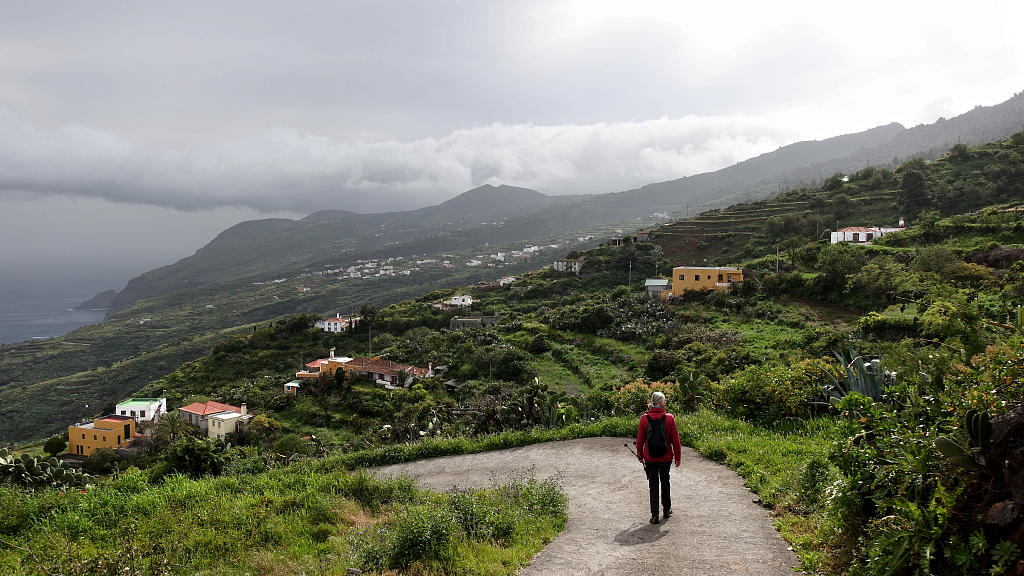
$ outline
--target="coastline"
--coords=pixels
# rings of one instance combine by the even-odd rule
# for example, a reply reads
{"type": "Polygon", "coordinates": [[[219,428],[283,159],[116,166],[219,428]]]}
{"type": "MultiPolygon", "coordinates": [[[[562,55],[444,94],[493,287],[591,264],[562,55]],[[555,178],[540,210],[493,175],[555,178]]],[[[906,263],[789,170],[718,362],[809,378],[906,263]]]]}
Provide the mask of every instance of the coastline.
{"type": "Polygon", "coordinates": [[[62,298],[58,298],[51,301],[17,302],[6,301],[0,304],[0,345],[40,341],[62,336],[78,328],[103,321],[106,315],[106,309],[74,309],[81,301],[68,301],[62,298]]]}

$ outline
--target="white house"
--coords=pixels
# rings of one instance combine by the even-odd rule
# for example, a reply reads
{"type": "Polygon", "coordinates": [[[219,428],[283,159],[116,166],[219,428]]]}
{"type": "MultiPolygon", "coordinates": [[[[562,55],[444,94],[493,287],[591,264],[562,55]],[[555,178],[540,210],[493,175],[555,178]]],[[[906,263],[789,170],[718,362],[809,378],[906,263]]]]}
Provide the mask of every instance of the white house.
{"type": "Polygon", "coordinates": [[[831,233],[831,244],[842,243],[867,244],[873,240],[881,237],[889,233],[905,230],[906,228],[903,218],[900,217],[897,228],[887,227],[847,227],[831,233]]]}
{"type": "Polygon", "coordinates": [[[447,306],[451,306],[470,307],[473,303],[473,299],[471,295],[455,295],[441,303],[447,306]]]}
{"type": "Polygon", "coordinates": [[[166,413],[166,398],[129,398],[117,404],[115,408],[115,414],[135,418],[136,422],[147,421],[151,421],[161,416],[166,413]]]}
{"type": "Polygon", "coordinates": [[[335,317],[317,320],[315,323],[315,327],[321,329],[326,332],[333,333],[340,333],[345,331],[353,322],[357,322],[360,318],[358,317],[344,316],[339,313],[335,317]]]}
{"type": "Polygon", "coordinates": [[[245,428],[252,416],[248,414],[246,404],[242,403],[239,411],[228,411],[212,414],[207,417],[208,425],[208,437],[211,439],[224,439],[226,435],[236,432],[244,432],[245,428]]]}
{"type": "Polygon", "coordinates": [[[670,279],[645,279],[645,288],[648,295],[653,298],[657,299],[661,299],[661,293],[671,289],[670,283],[670,279]]]}
{"type": "Polygon", "coordinates": [[[554,261],[552,267],[556,272],[571,273],[579,275],[581,271],[583,262],[582,259],[563,259],[554,261]]]}

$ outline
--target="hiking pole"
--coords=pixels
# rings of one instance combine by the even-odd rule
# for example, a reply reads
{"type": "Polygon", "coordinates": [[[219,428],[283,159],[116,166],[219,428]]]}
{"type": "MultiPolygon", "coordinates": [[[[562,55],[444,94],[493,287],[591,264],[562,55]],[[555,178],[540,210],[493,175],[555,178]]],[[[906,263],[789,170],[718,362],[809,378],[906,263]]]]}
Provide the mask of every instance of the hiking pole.
{"type": "MultiPolygon", "coordinates": [[[[639,459],[640,459],[639,455],[638,454],[634,449],[629,447],[628,443],[624,443],[624,447],[628,447],[626,448],[635,456],[639,459]]],[[[642,460],[640,460],[642,465],[645,472],[646,474],[647,469],[646,464],[647,463],[642,460]]]]}

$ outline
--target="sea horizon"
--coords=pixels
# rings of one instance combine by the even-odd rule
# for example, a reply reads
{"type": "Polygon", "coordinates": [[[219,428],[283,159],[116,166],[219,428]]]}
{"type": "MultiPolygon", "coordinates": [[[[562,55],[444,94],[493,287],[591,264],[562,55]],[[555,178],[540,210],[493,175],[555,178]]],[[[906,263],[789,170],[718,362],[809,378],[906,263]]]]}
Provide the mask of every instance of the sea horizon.
{"type": "Polygon", "coordinates": [[[122,290],[128,276],[124,271],[105,271],[99,268],[77,271],[64,269],[54,270],[26,269],[5,265],[0,276],[0,344],[9,344],[35,340],[43,340],[62,336],[78,328],[103,321],[106,315],[106,309],[77,309],[80,305],[105,290],[122,290]]]}

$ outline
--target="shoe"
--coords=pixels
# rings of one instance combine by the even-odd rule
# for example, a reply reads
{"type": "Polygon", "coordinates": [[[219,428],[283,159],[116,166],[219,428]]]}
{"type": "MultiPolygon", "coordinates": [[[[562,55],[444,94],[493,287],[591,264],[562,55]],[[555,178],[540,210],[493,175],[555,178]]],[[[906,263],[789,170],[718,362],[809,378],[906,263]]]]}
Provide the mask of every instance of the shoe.
{"type": "Polygon", "coordinates": [[[653,524],[659,524],[659,518],[656,516],[652,516],[650,520],[650,523],[653,524]]]}
{"type": "Polygon", "coordinates": [[[672,510],[670,509],[664,511],[663,516],[665,519],[669,518],[672,514],[672,510]]]}

